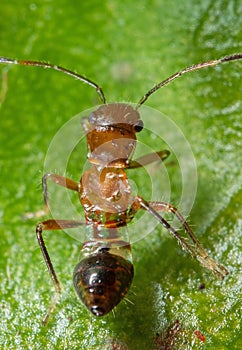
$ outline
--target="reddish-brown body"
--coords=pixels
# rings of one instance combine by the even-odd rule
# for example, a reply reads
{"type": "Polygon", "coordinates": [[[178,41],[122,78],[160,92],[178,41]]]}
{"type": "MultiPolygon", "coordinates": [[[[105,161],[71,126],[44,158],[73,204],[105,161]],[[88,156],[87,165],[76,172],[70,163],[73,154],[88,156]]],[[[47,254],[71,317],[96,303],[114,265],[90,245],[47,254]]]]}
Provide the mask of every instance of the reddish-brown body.
{"type": "Polygon", "coordinates": [[[119,103],[107,104],[102,89],[95,83],[80,75],[61,67],[44,62],[15,60],[0,57],[0,63],[36,66],[57,70],[73,77],[95,88],[103,104],[86,119],[82,123],[87,138],[88,152],[88,159],[91,165],[89,170],[85,171],[79,183],[59,175],[49,173],[44,175],[42,180],[45,208],[40,214],[49,212],[47,183],[48,179],[61,186],[77,192],[85,213],[85,222],[73,220],[61,220],[51,219],[39,223],[36,228],[37,237],[43,256],[56,289],[56,293],[51,305],[43,321],[45,325],[54,308],[61,288],[42,235],[42,230],[54,230],[86,226],[87,238],[82,247],[81,252],[82,258],[75,268],[73,278],[75,288],[79,297],[91,312],[98,317],[106,314],[118,304],[128,291],[133,277],[133,269],[130,245],[125,231],[126,226],[140,209],[146,210],[175,237],[179,244],[202,264],[220,278],[224,278],[228,272],[223,266],[215,262],[206,252],[181,214],[171,204],[160,202],[149,202],[138,196],[132,197],[130,185],[126,175],[125,169],[134,169],[158,160],[164,161],[169,154],[169,150],[160,151],[143,156],[135,161],[131,160],[136,144],[136,133],[142,130],[143,126],[138,110],[151,94],[180,76],[189,72],[231,61],[242,59],[242,54],[235,54],[223,58],[194,65],[177,72],[153,87],[141,98],[135,108],[125,103],[119,103]],[[185,238],[162,217],[158,212],[169,212],[176,216],[181,223],[190,241],[185,238]]]}

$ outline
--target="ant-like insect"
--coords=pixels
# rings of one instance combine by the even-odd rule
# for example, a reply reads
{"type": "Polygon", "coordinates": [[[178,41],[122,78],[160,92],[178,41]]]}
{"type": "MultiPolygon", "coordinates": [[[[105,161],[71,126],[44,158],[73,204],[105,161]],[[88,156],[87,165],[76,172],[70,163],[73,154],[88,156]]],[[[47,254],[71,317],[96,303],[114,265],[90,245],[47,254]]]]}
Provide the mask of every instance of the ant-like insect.
{"type": "Polygon", "coordinates": [[[81,203],[84,209],[86,222],[75,220],[61,220],[49,219],[38,224],[36,228],[37,239],[56,290],[52,303],[42,323],[46,324],[61,291],[61,287],[53,266],[42,235],[43,230],[58,230],[77,227],[85,225],[89,236],[88,240],[83,243],[81,251],[83,259],[75,266],[73,278],[76,291],[79,297],[89,310],[96,316],[103,316],[112,310],[121,300],[129,290],[133,276],[133,268],[130,244],[127,240],[122,240],[122,228],[132,221],[136,213],[141,209],[145,210],[155,217],[177,240],[179,244],[205,267],[213,272],[218,278],[223,279],[228,273],[227,269],[213,260],[205,250],[184,218],[172,204],[161,202],[148,202],[140,196],[131,197],[131,188],[124,169],[138,168],[157,160],[157,156],[163,161],[168,157],[169,151],[163,151],[151,153],[136,160],[130,160],[136,145],[136,133],[143,129],[143,124],[138,111],[141,105],[157,90],[184,74],[204,68],[218,65],[222,63],[242,59],[242,53],[239,53],[188,67],[172,75],[153,87],[140,99],[135,108],[125,103],[117,103],[107,104],[102,88],[92,81],[63,67],[43,62],[20,60],[16,60],[0,57],[0,63],[42,67],[60,71],[77,79],[95,88],[103,104],[81,122],[87,137],[89,169],[83,173],[80,182],[76,182],[68,178],[52,173],[48,173],[43,176],[42,182],[45,207],[45,213],[49,212],[47,182],[49,180],[56,184],[77,192],[81,203]],[[158,213],[172,213],[181,223],[191,242],[189,242],[158,213]]]}

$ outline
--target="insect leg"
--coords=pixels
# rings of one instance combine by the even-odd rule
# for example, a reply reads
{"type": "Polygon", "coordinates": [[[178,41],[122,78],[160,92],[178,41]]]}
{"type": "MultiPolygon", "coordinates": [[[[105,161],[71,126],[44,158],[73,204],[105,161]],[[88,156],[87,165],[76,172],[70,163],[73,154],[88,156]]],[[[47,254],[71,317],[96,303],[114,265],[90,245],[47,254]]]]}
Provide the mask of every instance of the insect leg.
{"type": "Polygon", "coordinates": [[[79,183],[76,182],[70,179],[60,175],[50,173],[46,173],[42,178],[42,187],[44,202],[44,208],[36,212],[32,213],[32,212],[24,214],[24,219],[39,218],[49,213],[48,192],[47,180],[50,180],[56,184],[64,187],[68,189],[73,190],[78,192],[79,188],[79,183]]]}
{"type": "Polygon", "coordinates": [[[45,326],[46,325],[50,316],[54,309],[59,297],[61,290],[61,286],[56,274],[48,252],[43,238],[42,232],[45,230],[55,230],[69,228],[73,228],[78,227],[85,224],[84,222],[71,220],[56,220],[50,219],[39,223],[36,227],[36,233],[37,239],[43,255],[45,261],[50,275],[55,287],[55,294],[53,298],[50,306],[42,322],[45,326]]]}
{"type": "Polygon", "coordinates": [[[141,167],[146,165],[160,160],[163,161],[169,156],[170,152],[168,150],[164,150],[162,151],[161,151],[150,153],[139,158],[135,160],[131,160],[128,165],[127,168],[128,169],[132,169],[141,167]]]}
{"type": "Polygon", "coordinates": [[[70,179],[60,175],[49,173],[48,173],[44,175],[42,179],[42,185],[44,201],[45,209],[48,213],[49,209],[48,200],[48,196],[47,181],[49,179],[56,184],[64,187],[70,190],[73,190],[78,192],[79,188],[79,183],[76,182],[70,179]]]}
{"type": "Polygon", "coordinates": [[[184,217],[180,214],[176,208],[169,204],[161,202],[147,202],[142,198],[136,196],[130,210],[130,215],[133,216],[140,208],[144,209],[154,216],[170,233],[171,235],[175,237],[182,248],[188,252],[201,263],[201,265],[210,270],[215,274],[218,278],[223,279],[228,273],[227,269],[218,263],[210,257],[201,244],[186,221],[184,217]],[[177,230],[168,223],[158,212],[160,211],[174,214],[182,224],[185,231],[190,239],[190,242],[185,238],[179,234],[177,230]]]}

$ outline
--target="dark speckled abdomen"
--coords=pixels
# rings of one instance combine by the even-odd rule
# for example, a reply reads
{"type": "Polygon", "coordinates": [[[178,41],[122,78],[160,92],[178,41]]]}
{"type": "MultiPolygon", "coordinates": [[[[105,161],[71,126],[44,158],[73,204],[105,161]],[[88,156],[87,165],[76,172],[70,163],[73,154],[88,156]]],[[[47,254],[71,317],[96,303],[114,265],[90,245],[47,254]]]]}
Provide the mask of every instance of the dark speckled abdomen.
{"type": "Polygon", "coordinates": [[[127,260],[118,255],[112,254],[106,251],[88,257],[81,261],[76,267],[73,274],[74,286],[79,297],[89,310],[96,316],[103,316],[113,309],[122,299],[129,289],[133,278],[133,265],[127,260]]]}

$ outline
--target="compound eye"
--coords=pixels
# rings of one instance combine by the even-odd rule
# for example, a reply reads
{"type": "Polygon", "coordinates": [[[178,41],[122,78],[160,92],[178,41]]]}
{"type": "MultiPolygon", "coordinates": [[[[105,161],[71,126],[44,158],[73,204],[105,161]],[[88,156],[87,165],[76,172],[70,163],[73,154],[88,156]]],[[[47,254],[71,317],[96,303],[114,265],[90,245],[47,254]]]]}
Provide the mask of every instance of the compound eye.
{"type": "Polygon", "coordinates": [[[134,127],[136,132],[140,132],[143,128],[143,122],[144,121],[140,120],[138,122],[134,127]]]}

